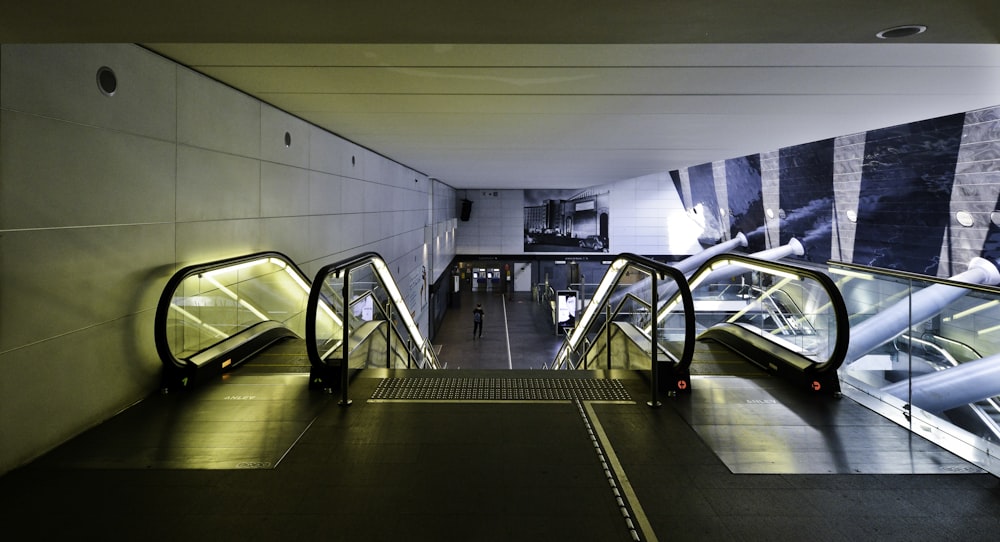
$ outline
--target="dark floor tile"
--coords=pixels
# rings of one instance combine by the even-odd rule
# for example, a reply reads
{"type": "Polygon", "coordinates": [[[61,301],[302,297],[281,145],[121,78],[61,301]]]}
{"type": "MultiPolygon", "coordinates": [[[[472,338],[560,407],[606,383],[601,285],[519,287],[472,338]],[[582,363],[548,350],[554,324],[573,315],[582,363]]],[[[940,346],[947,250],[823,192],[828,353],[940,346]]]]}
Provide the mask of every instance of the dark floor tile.
{"type": "Polygon", "coordinates": [[[734,540],[752,542],[784,542],[798,542],[804,540],[815,542],[842,542],[844,538],[837,525],[827,518],[809,515],[805,516],[796,514],[794,510],[782,509],[775,509],[771,514],[723,516],[720,520],[734,540]]]}
{"type": "MultiPolygon", "coordinates": [[[[350,385],[351,406],[337,406],[338,396],[303,394],[306,403],[319,406],[311,424],[274,468],[224,470],[66,467],[44,459],[0,477],[0,539],[40,539],[165,540],[426,540],[611,541],[632,539],[583,418],[574,403],[400,403],[368,402],[387,371],[360,373],[350,385]]],[[[796,420],[802,436],[811,431],[838,436],[829,443],[894,460],[896,452],[914,457],[927,451],[916,444],[902,450],[870,451],[872,443],[884,445],[882,432],[896,427],[844,400],[816,407],[774,378],[725,379],[725,386],[707,379],[697,380],[691,394],[662,398],[660,408],[647,407],[648,382],[635,373],[622,373],[634,404],[593,404],[592,424],[610,438],[602,451],[619,459],[618,486],[623,492],[626,479],[633,490],[632,511],[642,510],[659,540],[992,540],[1000,530],[1000,478],[983,474],[886,475],[810,474],[733,474],[707,440],[688,423],[696,416],[721,426],[722,416],[742,427],[742,441],[752,449],[766,433],[796,420]],[[776,399],[748,415],[747,403],[769,393],[776,399]],[[800,416],[781,411],[791,404],[805,409],[800,416]]],[[[484,377],[484,367],[550,359],[561,338],[549,334],[546,309],[518,296],[505,300],[493,294],[480,295],[488,314],[486,339],[471,341],[470,297],[459,310],[449,311],[440,335],[443,358],[450,354],[461,376],[484,377]],[[501,317],[505,308],[515,337],[508,350],[501,317]]],[[[798,462],[827,447],[796,438],[786,453],[798,462]]],[[[220,411],[238,420],[242,413],[228,406],[220,411]]],[[[92,433],[89,444],[100,446],[100,433],[92,433]]],[[[513,375],[536,379],[540,372],[513,375]]],[[[253,375],[260,382],[275,375],[253,375]]]]}

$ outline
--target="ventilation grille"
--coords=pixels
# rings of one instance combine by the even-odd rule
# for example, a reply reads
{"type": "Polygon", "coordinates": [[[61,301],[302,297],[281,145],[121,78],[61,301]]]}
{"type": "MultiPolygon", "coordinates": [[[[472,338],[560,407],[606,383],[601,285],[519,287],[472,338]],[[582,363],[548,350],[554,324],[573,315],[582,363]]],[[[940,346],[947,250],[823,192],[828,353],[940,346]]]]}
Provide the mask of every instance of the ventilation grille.
{"type": "Polygon", "coordinates": [[[559,379],[497,378],[388,378],[381,381],[371,397],[375,400],[445,400],[468,401],[480,400],[487,401],[520,400],[542,401],[547,400],[572,400],[631,401],[630,395],[619,380],[574,378],[559,379]]]}

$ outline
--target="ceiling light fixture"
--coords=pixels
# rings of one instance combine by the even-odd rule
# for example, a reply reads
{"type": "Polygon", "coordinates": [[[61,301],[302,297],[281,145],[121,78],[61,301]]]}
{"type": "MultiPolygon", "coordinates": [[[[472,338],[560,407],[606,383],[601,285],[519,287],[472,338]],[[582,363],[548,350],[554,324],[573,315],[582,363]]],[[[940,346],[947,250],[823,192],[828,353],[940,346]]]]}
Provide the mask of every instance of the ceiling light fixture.
{"type": "Polygon", "coordinates": [[[923,33],[928,28],[923,25],[910,25],[902,25],[885,29],[877,33],[876,37],[880,39],[896,39],[903,38],[923,33]]]}

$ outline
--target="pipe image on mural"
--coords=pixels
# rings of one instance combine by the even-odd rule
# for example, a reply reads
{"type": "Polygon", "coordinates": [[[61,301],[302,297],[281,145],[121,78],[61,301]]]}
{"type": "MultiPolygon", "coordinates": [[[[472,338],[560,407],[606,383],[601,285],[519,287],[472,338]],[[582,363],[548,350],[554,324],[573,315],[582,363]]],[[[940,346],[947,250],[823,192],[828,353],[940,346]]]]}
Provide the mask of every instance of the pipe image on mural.
{"type": "Polygon", "coordinates": [[[583,190],[524,190],[524,252],[600,252],[605,253],[610,251],[609,228],[609,191],[583,190]]]}

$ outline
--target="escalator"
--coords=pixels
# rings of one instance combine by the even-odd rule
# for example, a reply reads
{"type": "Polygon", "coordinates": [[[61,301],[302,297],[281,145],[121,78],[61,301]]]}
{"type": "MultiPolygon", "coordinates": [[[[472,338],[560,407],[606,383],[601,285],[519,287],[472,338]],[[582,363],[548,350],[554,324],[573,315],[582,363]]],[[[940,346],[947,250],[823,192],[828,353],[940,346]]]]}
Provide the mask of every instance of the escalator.
{"type": "Polygon", "coordinates": [[[301,270],[287,257],[277,252],[265,252],[185,267],[168,280],[156,308],[153,333],[162,368],[160,393],[152,393],[94,430],[89,439],[77,439],[67,450],[66,462],[90,468],[167,469],[274,469],[329,401],[328,395],[311,393],[307,385],[310,366],[305,347],[305,308],[310,285],[301,270]]]}
{"type": "Polygon", "coordinates": [[[799,266],[732,254],[713,257],[693,274],[690,282],[695,305],[698,340],[722,344],[765,372],[785,378],[812,392],[839,395],[840,388],[837,370],[843,362],[849,339],[848,314],[844,302],[832,280],[822,273],[799,266]]]}
{"type": "Polygon", "coordinates": [[[156,310],[154,337],[163,366],[162,389],[167,390],[192,387],[241,366],[241,372],[310,373],[310,387],[333,388],[344,383],[330,375],[341,366],[345,343],[351,368],[438,368],[434,349],[422,338],[385,264],[377,254],[368,253],[324,267],[313,282],[287,257],[277,252],[263,252],[182,268],[168,281],[156,310]]]}
{"type": "Polygon", "coordinates": [[[422,335],[407,307],[406,303],[384,261],[378,254],[369,252],[325,266],[316,273],[306,309],[306,347],[311,364],[310,387],[331,390],[338,388],[342,390],[342,402],[347,402],[347,387],[351,376],[366,368],[401,369],[441,369],[435,348],[422,335]]]}
{"type": "MultiPolygon", "coordinates": [[[[275,469],[331,401],[331,394],[314,392],[310,383],[318,365],[308,354],[309,325],[328,331],[346,320],[350,359],[369,359],[383,367],[405,365],[403,358],[414,354],[398,345],[406,343],[394,338],[387,354],[384,337],[405,310],[400,297],[384,294],[396,287],[358,280],[351,289],[346,308],[322,301],[312,306],[313,318],[308,317],[310,293],[318,289],[289,258],[277,252],[262,252],[183,268],[167,282],[156,309],[154,334],[156,347],[162,362],[162,385],[160,393],[152,393],[79,439],[65,445],[55,459],[60,465],[106,469],[275,469]]],[[[381,258],[370,255],[358,263],[361,267],[381,258]]],[[[411,358],[410,365],[433,366],[411,358]]],[[[340,381],[324,382],[324,387],[337,387],[340,381]]],[[[360,279],[364,272],[347,273],[360,279]]]]}
{"type": "Polygon", "coordinates": [[[289,258],[277,252],[264,252],[186,267],[174,274],[164,289],[157,307],[154,326],[155,344],[163,365],[162,388],[168,390],[191,387],[245,364],[260,372],[307,372],[309,367],[305,346],[305,311],[309,290],[308,279],[289,258]]]}
{"type": "Polygon", "coordinates": [[[654,287],[649,273],[632,267],[635,256],[621,255],[609,270],[578,325],[565,342],[552,367],[586,369],[596,367],[621,368],[645,370],[653,359],[671,359],[669,379],[659,380],[671,392],[690,388],[689,374],[747,374],[747,370],[734,367],[734,356],[742,359],[764,372],[787,378],[813,392],[839,395],[840,388],[837,372],[848,347],[848,320],[846,307],[833,281],[821,272],[746,256],[719,254],[706,260],[686,281],[682,276],[654,287]],[[687,341],[696,336],[700,347],[687,341]],[[701,345],[714,342],[714,348],[701,345]]]}
{"type": "Polygon", "coordinates": [[[612,263],[574,327],[568,333],[552,364],[551,369],[602,370],[624,369],[648,372],[651,381],[659,383],[657,387],[672,391],[687,389],[690,385],[690,366],[695,345],[693,300],[683,273],[676,268],[633,254],[621,254],[612,263]],[[667,297],[673,300],[670,310],[652,325],[658,307],[664,307],[660,300],[667,297]],[[634,292],[648,293],[643,297],[634,292]]]}

